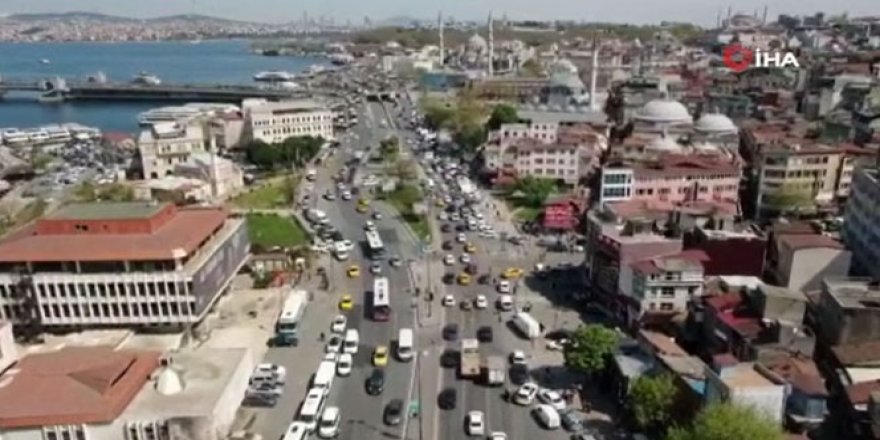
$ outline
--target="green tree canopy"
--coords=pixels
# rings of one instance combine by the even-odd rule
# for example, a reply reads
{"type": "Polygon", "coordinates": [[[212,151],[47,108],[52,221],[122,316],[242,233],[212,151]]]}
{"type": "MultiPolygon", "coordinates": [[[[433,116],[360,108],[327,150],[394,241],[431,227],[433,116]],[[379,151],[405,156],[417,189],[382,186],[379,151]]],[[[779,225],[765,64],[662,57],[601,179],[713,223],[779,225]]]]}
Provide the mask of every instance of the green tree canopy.
{"type": "Polygon", "coordinates": [[[616,350],[618,342],[618,336],[615,331],[598,324],[590,324],[576,329],[570,344],[566,347],[565,358],[567,364],[577,370],[590,374],[598,372],[604,369],[609,356],[616,350]]]}
{"type": "Polygon", "coordinates": [[[514,186],[515,192],[519,193],[519,197],[522,205],[527,207],[540,208],[551,194],[556,191],[557,187],[555,182],[551,179],[539,178],[532,176],[526,176],[518,180],[514,186]]]}
{"type": "Polygon", "coordinates": [[[134,191],[132,187],[119,183],[113,183],[101,185],[96,185],[90,181],[85,181],[76,188],[74,192],[74,196],[77,201],[84,202],[109,201],[116,202],[125,202],[134,200],[134,191]]]}
{"type": "Polygon", "coordinates": [[[257,139],[245,146],[246,152],[246,159],[251,163],[263,169],[293,168],[295,166],[301,167],[316,156],[324,142],[321,137],[305,136],[290,137],[279,143],[268,144],[257,139]]]}
{"type": "Polygon", "coordinates": [[[532,58],[527,60],[523,63],[521,67],[524,74],[528,76],[536,77],[544,75],[543,69],[536,59],[532,58]]]}
{"type": "Polygon", "coordinates": [[[647,431],[663,430],[671,418],[671,412],[677,396],[677,390],[671,375],[665,373],[657,376],[642,375],[632,385],[629,391],[629,403],[631,412],[640,429],[647,431]]]}
{"type": "Polygon", "coordinates": [[[813,199],[809,189],[792,185],[785,185],[764,196],[766,204],[771,206],[775,209],[780,211],[787,212],[809,209],[814,207],[813,199]]]}
{"type": "Polygon", "coordinates": [[[519,121],[516,109],[512,106],[507,104],[501,104],[494,107],[487,123],[488,130],[496,130],[503,124],[514,123],[519,121]]]}
{"type": "Polygon", "coordinates": [[[704,408],[696,417],[691,426],[684,428],[672,428],[665,440],[783,440],[784,434],[778,422],[768,419],[751,407],[737,405],[729,403],[717,403],[704,408]]]}

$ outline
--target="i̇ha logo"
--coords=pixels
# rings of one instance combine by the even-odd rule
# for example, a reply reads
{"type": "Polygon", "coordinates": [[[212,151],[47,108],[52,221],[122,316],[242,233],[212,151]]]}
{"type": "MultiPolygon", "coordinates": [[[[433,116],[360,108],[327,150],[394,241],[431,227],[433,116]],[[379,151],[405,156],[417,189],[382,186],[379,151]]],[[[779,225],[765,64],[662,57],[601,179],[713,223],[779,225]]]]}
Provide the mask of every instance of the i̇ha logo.
{"type": "Polygon", "coordinates": [[[799,68],[801,66],[793,52],[768,52],[757,49],[752,50],[739,44],[732,44],[725,47],[723,53],[723,62],[727,67],[736,72],[741,72],[752,67],[776,67],[778,68],[791,67],[799,68]]]}

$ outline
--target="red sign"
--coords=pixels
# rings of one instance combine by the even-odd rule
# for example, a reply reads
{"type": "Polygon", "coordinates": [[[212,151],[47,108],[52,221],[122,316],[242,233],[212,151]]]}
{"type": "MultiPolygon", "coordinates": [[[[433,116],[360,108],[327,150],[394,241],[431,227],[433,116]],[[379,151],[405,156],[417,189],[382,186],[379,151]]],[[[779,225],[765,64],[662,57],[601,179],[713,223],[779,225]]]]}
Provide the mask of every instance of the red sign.
{"type": "Polygon", "coordinates": [[[752,65],[754,58],[754,52],[751,50],[739,44],[732,44],[725,47],[723,53],[723,61],[726,66],[735,72],[741,72],[747,69],[752,65]]]}

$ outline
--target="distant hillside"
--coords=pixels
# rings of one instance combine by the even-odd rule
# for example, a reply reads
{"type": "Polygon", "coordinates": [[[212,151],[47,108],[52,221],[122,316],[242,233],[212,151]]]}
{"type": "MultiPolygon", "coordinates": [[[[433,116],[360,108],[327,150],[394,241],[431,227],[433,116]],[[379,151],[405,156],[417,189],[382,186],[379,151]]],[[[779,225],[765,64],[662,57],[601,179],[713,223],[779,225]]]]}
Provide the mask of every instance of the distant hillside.
{"type": "Polygon", "coordinates": [[[85,21],[109,23],[139,23],[144,22],[156,24],[176,22],[206,23],[225,24],[229,25],[240,24],[250,24],[247,22],[196,14],[183,14],[150,18],[145,20],[128,17],[123,17],[97,13],[77,11],[71,12],[55,13],[12,14],[6,17],[9,20],[24,22],[69,21],[85,21]]]}

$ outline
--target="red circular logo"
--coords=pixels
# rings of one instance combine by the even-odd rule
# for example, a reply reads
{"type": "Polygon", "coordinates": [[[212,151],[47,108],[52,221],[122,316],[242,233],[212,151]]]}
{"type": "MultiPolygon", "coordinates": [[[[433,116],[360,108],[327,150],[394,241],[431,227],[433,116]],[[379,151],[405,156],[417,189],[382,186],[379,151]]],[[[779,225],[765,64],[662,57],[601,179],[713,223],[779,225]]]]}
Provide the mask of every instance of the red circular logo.
{"type": "Polygon", "coordinates": [[[733,44],[725,47],[723,54],[723,62],[727,67],[736,72],[742,72],[750,67],[754,59],[754,55],[753,51],[739,44],[733,44]]]}

